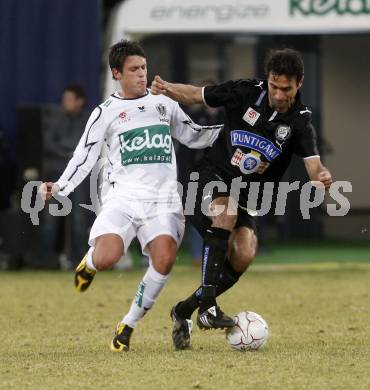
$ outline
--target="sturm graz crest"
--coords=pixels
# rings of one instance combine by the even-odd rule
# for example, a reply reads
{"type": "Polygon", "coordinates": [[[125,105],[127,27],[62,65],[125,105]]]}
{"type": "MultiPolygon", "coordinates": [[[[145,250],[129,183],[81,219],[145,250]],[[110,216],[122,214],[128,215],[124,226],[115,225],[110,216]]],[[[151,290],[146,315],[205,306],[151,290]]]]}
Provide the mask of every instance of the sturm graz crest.
{"type": "Polygon", "coordinates": [[[290,137],[291,133],[291,128],[287,125],[279,125],[276,130],[275,134],[275,138],[279,141],[281,142],[285,141],[290,137]]]}
{"type": "Polygon", "coordinates": [[[155,106],[157,110],[161,117],[165,117],[167,113],[167,111],[166,106],[165,106],[161,103],[159,103],[159,104],[155,106]]]}

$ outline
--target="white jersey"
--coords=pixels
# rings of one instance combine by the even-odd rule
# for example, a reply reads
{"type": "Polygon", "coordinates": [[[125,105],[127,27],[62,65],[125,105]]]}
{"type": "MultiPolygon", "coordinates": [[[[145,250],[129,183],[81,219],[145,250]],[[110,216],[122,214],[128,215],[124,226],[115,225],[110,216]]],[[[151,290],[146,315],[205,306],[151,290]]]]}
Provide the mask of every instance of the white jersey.
{"type": "Polygon", "coordinates": [[[94,110],[89,118],[84,132],[76,148],[73,156],[57,183],[60,189],[59,195],[66,196],[75,189],[89,173],[97,161],[105,144],[106,150],[106,162],[104,168],[104,178],[109,187],[107,195],[116,194],[129,199],[160,202],[179,201],[177,190],[177,174],[176,159],[172,141],[172,137],[191,148],[204,148],[212,145],[223,126],[216,126],[202,127],[195,124],[183,111],[175,101],[163,95],[152,95],[148,89],[145,96],[134,99],[125,99],[117,92],[94,110]]]}

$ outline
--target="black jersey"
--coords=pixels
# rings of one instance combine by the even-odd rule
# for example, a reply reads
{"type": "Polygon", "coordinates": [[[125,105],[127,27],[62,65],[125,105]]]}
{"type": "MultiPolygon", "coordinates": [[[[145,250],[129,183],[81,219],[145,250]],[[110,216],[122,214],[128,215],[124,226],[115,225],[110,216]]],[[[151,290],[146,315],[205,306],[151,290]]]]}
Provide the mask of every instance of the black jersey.
{"type": "Polygon", "coordinates": [[[233,178],[242,176],[243,182],[250,182],[254,181],[263,182],[277,182],[285,172],[291,160],[293,153],[305,158],[318,155],[315,130],[311,122],[311,112],[301,103],[299,90],[294,104],[286,113],[278,113],[269,107],[268,102],[267,80],[246,80],[229,81],[215,86],[208,86],[204,88],[203,93],[204,102],[211,107],[224,106],[227,119],[227,125],[205,157],[205,163],[211,166],[225,181],[230,182],[233,178]]]}

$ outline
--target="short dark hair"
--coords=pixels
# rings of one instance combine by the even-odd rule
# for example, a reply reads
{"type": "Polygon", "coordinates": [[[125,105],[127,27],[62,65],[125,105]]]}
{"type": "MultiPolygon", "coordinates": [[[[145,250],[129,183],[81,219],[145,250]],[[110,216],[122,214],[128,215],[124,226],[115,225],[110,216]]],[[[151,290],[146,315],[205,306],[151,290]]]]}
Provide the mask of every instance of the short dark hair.
{"type": "Polygon", "coordinates": [[[120,72],[122,72],[125,61],[127,57],[135,55],[140,56],[146,58],[145,52],[142,47],[139,43],[135,41],[122,40],[112,46],[111,47],[109,53],[109,65],[111,69],[115,68],[120,72]]]}
{"type": "Polygon", "coordinates": [[[297,51],[290,48],[285,48],[283,49],[271,49],[268,53],[265,63],[265,73],[267,78],[270,72],[274,75],[284,75],[290,78],[295,77],[298,84],[302,80],[304,73],[304,65],[303,60],[301,54],[297,51]]]}
{"type": "Polygon", "coordinates": [[[73,92],[77,98],[81,98],[84,100],[86,100],[86,93],[83,87],[79,85],[75,84],[71,85],[69,85],[64,88],[63,92],[73,92]]]}

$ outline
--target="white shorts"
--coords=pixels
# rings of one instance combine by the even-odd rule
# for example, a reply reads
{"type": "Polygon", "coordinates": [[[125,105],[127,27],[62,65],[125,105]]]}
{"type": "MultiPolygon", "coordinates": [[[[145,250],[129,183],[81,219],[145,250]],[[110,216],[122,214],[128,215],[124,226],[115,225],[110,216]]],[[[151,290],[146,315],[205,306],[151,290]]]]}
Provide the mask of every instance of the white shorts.
{"type": "Polygon", "coordinates": [[[94,247],[96,238],[102,235],[111,233],[119,235],[123,240],[125,254],[134,236],[138,238],[144,255],[149,256],[146,248],[147,244],[159,235],[169,235],[174,238],[179,247],[184,234],[185,220],[181,204],[171,205],[164,203],[135,201],[116,196],[108,199],[96,219],[90,231],[89,245],[94,247]]]}

